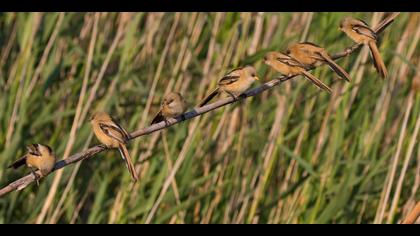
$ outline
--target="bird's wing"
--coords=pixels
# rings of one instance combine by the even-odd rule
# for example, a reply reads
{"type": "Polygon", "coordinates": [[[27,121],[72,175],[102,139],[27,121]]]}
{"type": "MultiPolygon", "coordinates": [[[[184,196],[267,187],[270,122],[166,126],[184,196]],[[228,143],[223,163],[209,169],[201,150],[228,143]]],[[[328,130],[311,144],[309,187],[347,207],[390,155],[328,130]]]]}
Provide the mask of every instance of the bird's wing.
{"type": "Polygon", "coordinates": [[[100,122],[99,125],[103,132],[110,137],[115,139],[119,141],[121,143],[125,143],[128,141],[128,137],[129,137],[127,133],[118,123],[112,122],[100,122]]]}
{"type": "Polygon", "coordinates": [[[128,139],[132,138],[131,137],[129,133],[120,125],[120,122],[119,122],[113,118],[111,116],[112,121],[118,128],[121,132],[123,135],[125,140],[128,141],[128,139]]]}
{"type": "Polygon", "coordinates": [[[240,77],[240,70],[244,68],[241,68],[243,67],[234,69],[226,74],[219,80],[218,84],[221,85],[227,85],[236,82],[240,77]]]}
{"type": "Polygon", "coordinates": [[[290,66],[295,66],[305,68],[305,66],[301,63],[295,59],[289,56],[282,56],[284,57],[279,57],[275,59],[278,60],[280,62],[290,66]]]}
{"type": "Polygon", "coordinates": [[[240,76],[230,75],[226,75],[221,79],[220,79],[218,84],[221,85],[226,85],[231,84],[239,80],[240,76]]]}
{"type": "Polygon", "coordinates": [[[308,41],[304,42],[303,42],[299,44],[306,45],[304,44],[308,45],[319,48],[322,48],[320,46],[314,43],[310,42],[306,42],[308,41]]]}
{"type": "Polygon", "coordinates": [[[362,20],[359,19],[359,21],[357,24],[353,25],[352,29],[356,32],[362,35],[366,36],[375,40],[377,40],[377,36],[375,32],[371,29],[367,23],[362,20]]]}

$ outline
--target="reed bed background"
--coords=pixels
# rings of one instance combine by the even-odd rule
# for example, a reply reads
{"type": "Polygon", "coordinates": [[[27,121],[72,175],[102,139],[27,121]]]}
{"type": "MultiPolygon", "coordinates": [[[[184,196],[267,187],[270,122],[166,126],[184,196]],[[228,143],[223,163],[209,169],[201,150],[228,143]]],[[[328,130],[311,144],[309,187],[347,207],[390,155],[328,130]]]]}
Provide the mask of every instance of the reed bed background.
{"type": "MultiPolygon", "coordinates": [[[[420,113],[420,55],[419,51],[420,13],[402,13],[380,36],[380,50],[390,73],[388,80],[381,80],[373,66],[366,47],[338,62],[351,73],[352,83],[340,82],[326,65],[316,69],[313,73],[333,87],[333,95],[320,91],[304,79],[298,77],[260,95],[225,107],[162,131],[132,141],[128,147],[140,173],[140,181],[133,185],[118,151],[109,151],[55,172],[41,181],[40,187],[33,185],[0,198],[0,223],[399,223],[412,209],[420,198],[420,147],[419,143],[420,113]]],[[[277,75],[262,64],[262,57],[268,50],[283,50],[290,42],[311,41],[325,47],[331,54],[342,51],[353,43],[338,28],[339,20],[350,13],[308,13],[28,13],[1,13],[0,19],[0,185],[3,186],[29,172],[24,170],[14,171],[5,168],[25,152],[25,145],[35,142],[49,144],[61,159],[99,143],[92,135],[88,119],[94,110],[106,110],[119,119],[129,132],[147,126],[159,108],[161,97],[169,91],[181,91],[192,107],[214,87],[218,79],[231,68],[253,63],[264,82],[277,75]]],[[[373,26],[384,17],[384,13],[356,13],[352,16],[364,19],[373,26]]]]}

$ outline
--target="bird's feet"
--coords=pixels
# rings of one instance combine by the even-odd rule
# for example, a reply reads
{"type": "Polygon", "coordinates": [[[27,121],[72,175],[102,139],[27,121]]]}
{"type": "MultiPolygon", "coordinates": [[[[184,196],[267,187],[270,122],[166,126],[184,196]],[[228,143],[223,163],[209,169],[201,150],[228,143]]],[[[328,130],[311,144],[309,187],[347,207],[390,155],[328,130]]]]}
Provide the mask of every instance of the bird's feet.
{"type": "Polygon", "coordinates": [[[230,92],[227,92],[229,95],[230,96],[235,100],[237,100],[239,96],[237,96],[234,94],[230,92]]]}
{"type": "Polygon", "coordinates": [[[39,181],[41,177],[34,171],[36,170],[31,169],[31,172],[34,177],[38,187],[39,187],[39,181]]]}

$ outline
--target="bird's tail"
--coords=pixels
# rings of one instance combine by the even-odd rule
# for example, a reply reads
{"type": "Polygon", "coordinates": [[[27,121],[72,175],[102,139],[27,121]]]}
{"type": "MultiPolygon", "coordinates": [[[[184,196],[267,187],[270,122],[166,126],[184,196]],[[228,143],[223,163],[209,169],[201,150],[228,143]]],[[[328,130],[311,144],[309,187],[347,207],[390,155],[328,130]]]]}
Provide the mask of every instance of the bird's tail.
{"type": "Polygon", "coordinates": [[[26,164],[27,157],[26,155],[22,157],[14,162],[9,166],[7,167],[10,168],[16,169],[26,164]]]}
{"type": "Polygon", "coordinates": [[[332,92],[331,88],[318,79],[314,76],[308,72],[307,71],[303,71],[302,74],[318,87],[330,93],[332,93],[332,92]]]}
{"type": "Polygon", "coordinates": [[[350,75],[340,66],[333,60],[331,58],[329,55],[322,53],[324,54],[321,54],[322,57],[330,67],[333,70],[343,79],[348,80],[346,81],[350,82],[350,75]]]}
{"type": "Polygon", "coordinates": [[[213,93],[211,93],[205,98],[200,102],[199,107],[201,107],[205,105],[216,96],[219,92],[219,88],[216,88],[216,89],[211,92],[213,93]]]}
{"type": "Polygon", "coordinates": [[[382,78],[386,78],[388,75],[388,73],[385,65],[382,59],[375,41],[374,42],[373,40],[368,43],[373,59],[375,67],[378,72],[381,76],[382,78]]]}
{"type": "Polygon", "coordinates": [[[158,123],[165,120],[165,118],[162,114],[162,111],[159,111],[154,118],[151,123],[151,125],[158,123]]]}
{"type": "Polygon", "coordinates": [[[120,144],[118,149],[119,149],[120,152],[122,157],[126,163],[127,168],[129,171],[132,178],[133,182],[136,182],[138,179],[138,177],[134,166],[131,160],[131,158],[127,149],[125,145],[124,144],[120,144]]]}

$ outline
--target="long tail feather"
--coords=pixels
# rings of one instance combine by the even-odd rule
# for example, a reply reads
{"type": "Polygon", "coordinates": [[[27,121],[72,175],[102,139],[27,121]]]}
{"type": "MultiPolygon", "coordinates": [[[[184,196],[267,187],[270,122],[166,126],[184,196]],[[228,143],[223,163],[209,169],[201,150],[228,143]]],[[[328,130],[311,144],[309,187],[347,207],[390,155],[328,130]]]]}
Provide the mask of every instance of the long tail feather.
{"type": "Polygon", "coordinates": [[[219,88],[217,88],[213,91],[211,92],[213,93],[211,93],[204,99],[200,102],[199,107],[201,107],[205,105],[216,96],[219,92],[219,88]]]}
{"type": "Polygon", "coordinates": [[[28,157],[24,156],[20,158],[14,162],[9,166],[7,167],[10,168],[16,169],[26,164],[26,160],[27,158],[28,157]]]}
{"type": "Polygon", "coordinates": [[[368,44],[372,55],[375,67],[378,72],[382,78],[386,78],[388,75],[388,73],[385,65],[382,59],[375,41],[370,41],[368,44]]]}
{"type": "Polygon", "coordinates": [[[327,63],[331,68],[333,70],[343,79],[344,79],[349,82],[350,82],[350,75],[340,66],[336,63],[335,62],[335,61],[331,59],[329,55],[321,54],[322,57],[327,63]]]}
{"type": "Polygon", "coordinates": [[[314,76],[308,72],[306,71],[304,71],[302,72],[305,77],[306,77],[313,83],[318,87],[330,93],[332,93],[332,92],[331,88],[318,79],[314,76]]]}
{"type": "Polygon", "coordinates": [[[118,149],[119,149],[120,152],[122,157],[126,163],[127,168],[129,171],[132,178],[133,182],[136,182],[138,179],[137,172],[136,174],[135,168],[131,160],[131,158],[127,149],[125,145],[124,144],[120,144],[118,149]]]}

